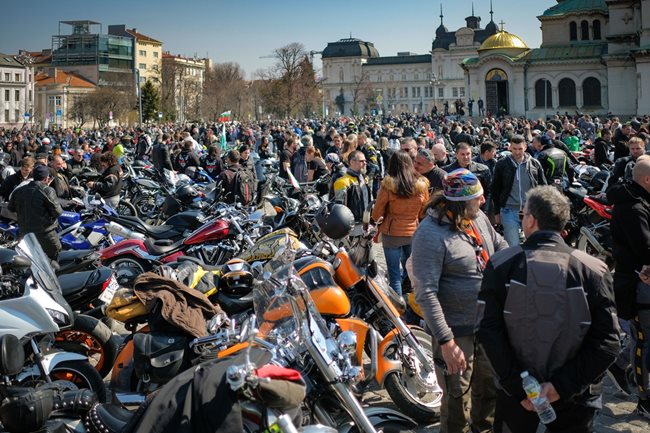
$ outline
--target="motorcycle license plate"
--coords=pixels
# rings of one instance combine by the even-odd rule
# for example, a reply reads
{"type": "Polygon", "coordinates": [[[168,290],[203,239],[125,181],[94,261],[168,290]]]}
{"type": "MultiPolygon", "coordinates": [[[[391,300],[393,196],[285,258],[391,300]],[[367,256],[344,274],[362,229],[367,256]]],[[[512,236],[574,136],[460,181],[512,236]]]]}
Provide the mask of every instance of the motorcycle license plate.
{"type": "Polygon", "coordinates": [[[87,239],[91,245],[95,246],[99,244],[99,243],[104,237],[105,236],[100,233],[92,231],[88,236],[87,239]]]}
{"type": "Polygon", "coordinates": [[[109,284],[99,297],[99,300],[105,303],[105,304],[109,304],[112,300],[116,292],[119,288],[119,284],[113,275],[109,283],[109,284]]]}

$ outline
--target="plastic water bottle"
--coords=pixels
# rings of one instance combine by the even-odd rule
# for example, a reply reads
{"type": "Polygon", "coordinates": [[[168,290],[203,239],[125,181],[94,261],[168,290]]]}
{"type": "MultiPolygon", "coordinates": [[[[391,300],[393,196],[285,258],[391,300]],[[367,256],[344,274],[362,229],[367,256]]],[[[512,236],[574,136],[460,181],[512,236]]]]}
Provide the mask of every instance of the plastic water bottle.
{"type": "Polygon", "coordinates": [[[533,405],[540,419],[543,424],[548,424],[552,422],[556,419],[556,413],[546,397],[541,396],[541,386],[537,380],[534,377],[529,375],[528,371],[525,371],[520,374],[522,381],[523,388],[528,398],[533,405]]]}

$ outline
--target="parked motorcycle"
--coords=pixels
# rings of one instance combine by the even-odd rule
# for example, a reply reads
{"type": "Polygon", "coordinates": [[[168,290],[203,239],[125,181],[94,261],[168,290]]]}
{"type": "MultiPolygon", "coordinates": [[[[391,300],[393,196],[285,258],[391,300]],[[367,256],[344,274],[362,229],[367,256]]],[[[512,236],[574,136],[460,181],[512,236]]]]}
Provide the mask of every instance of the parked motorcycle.
{"type": "Polygon", "coordinates": [[[72,328],[74,317],[71,307],[63,298],[60,286],[47,258],[35,236],[31,233],[26,235],[16,247],[17,255],[10,261],[3,264],[0,280],[0,335],[13,335],[28,347],[29,360],[13,380],[26,386],[32,386],[55,379],[67,379],[80,387],[94,390],[103,402],[107,397],[106,388],[99,374],[89,363],[87,357],[79,354],[53,349],[50,334],[72,328]]]}

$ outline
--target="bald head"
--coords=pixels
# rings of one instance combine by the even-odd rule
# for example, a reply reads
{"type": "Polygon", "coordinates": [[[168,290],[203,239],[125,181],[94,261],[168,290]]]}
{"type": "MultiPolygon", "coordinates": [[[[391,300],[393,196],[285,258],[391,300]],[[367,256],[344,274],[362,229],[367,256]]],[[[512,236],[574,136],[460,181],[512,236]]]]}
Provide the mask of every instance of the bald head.
{"type": "Polygon", "coordinates": [[[646,191],[650,192],[650,155],[642,155],[637,158],[636,163],[633,170],[633,181],[642,186],[646,191]]]}

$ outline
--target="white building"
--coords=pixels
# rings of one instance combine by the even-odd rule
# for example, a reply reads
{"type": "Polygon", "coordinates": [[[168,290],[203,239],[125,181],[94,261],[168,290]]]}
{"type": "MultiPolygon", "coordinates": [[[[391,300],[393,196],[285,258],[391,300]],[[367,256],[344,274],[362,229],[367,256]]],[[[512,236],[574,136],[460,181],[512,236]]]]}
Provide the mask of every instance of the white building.
{"type": "MultiPolygon", "coordinates": [[[[609,113],[621,116],[650,114],[650,0],[557,0],[557,4],[543,12],[537,18],[541,24],[542,42],[541,47],[532,49],[518,37],[496,26],[490,9],[491,21],[482,29],[480,25],[481,19],[472,12],[464,26],[455,31],[448,31],[443,22],[442,11],[430,54],[416,56],[406,52],[394,57],[381,57],[372,43],[351,38],[329,43],[323,52],[324,102],[330,113],[339,112],[345,114],[369,112],[374,109],[390,112],[429,112],[435,103],[439,110],[447,101],[453,114],[453,101],[483,100],[486,111],[533,118],[548,115],[580,112],[601,115],[609,113]]],[[[476,102],[473,107],[474,115],[479,114],[476,102]]]]}
{"type": "Polygon", "coordinates": [[[31,122],[33,116],[34,100],[34,79],[31,65],[26,60],[24,65],[13,56],[0,53],[0,126],[9,127],[17,126],[31,122]]]}
{"type": "Polygon", "coordinates": [[[482,44],[478,55],[464,60],[463,65],[471,91],[481,95],[486,99],[487,109],[492,112],[503,111],[516,116],[541,117],[559,112],[573,114],[577,111],[597,115],[610,113],[621,116],[650,113],[650,99],[647,94],[650,88],[650,0],[559,0],[558,4],[546,10],[538,18],[541,23],[542,43],[541,48],[529,49],[520,38],[502,29],[482,44]]]}

